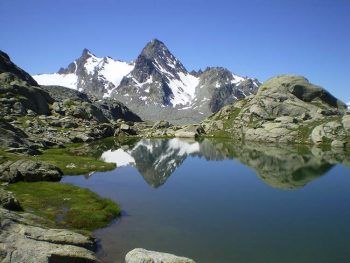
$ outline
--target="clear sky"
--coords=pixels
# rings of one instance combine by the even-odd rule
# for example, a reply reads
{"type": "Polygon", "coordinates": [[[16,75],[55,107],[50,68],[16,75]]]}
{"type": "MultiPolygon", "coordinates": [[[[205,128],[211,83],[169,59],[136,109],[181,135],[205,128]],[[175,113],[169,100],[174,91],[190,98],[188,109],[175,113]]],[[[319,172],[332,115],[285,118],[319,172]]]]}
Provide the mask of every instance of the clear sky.
{"type": "Polygon", "coordinates": [[[56,72],[61,66],[66,66],[81,54],[85,46],[98,56],[110,56],[116,59],[131,61],[136,58],[145,44],[153,38],[157,38],[164,42],[175,56],[180,59],[188,70],[204,68],[208,66],[223,66],[240,75],[255,77],[263,81],[275,75],[286,73],[304,75],[312,82],[322,86],[344,101],[350,101],[350,0],[247,0],[243,1],[225,0],[93,0],[0,0],[0,49],[8,53],[14,62],[32,74],[39,73],[56,72]]]}

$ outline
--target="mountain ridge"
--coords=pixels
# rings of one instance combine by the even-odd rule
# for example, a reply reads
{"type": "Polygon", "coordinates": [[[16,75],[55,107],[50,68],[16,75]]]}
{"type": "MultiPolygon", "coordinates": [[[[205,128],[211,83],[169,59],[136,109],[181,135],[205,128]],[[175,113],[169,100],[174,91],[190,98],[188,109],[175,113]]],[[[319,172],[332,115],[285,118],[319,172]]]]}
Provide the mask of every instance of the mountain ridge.
{"type": "Polygon", "coordinates": [[[189,120],[188,116],[193,116],[192,122],[201,120],[217,111],[223,106],[234,101],[256,93],[258,88],[261,84],[257,79],[239,76],[224,68],[218,67],[208,67],[204,70],[190,71],[174,56],[163,42],[157,39],[148,42],[134,62],[126,62],[106,57],[98,57],[85,47],[80,57],[72,62],[65,68],[60,68],[57,73],[32,75],[40,85],[56,85],[65,86],[85,92],[98,98],[104,98],[111,97],[124,103],[131,109],[145,119],[153,120],[166,119],[177,121],[189,120]]]}

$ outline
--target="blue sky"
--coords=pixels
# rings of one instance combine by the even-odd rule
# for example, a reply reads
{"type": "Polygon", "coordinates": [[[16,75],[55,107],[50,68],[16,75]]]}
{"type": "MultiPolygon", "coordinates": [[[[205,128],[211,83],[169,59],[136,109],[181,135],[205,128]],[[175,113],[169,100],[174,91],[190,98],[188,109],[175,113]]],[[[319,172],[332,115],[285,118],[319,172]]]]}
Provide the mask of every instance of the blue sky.
{"type": "Polygon", "coordinates": [[[323,86],[344,101],[350,101],[350,87],[349,83],[350,69],[350,0],[248,0],[244,1],[204,0],[101,0],[97,1],[87,0],[0,0],[1,22],[0,48],[9,54],[14,62],[32,74],[58,71],[59,67],[66,66],[81,54],[85,46],[98,56],[110,56],[114,58],[129,61],[135,59],[147,42],[154,38],[162,40],[176,57],[180,59],[188,70],[204,68],[208,66],[223,66],[240,75],[255,77],[263,81],[275,75],[287,73],[306,76],[311,82],[323,86]]]}

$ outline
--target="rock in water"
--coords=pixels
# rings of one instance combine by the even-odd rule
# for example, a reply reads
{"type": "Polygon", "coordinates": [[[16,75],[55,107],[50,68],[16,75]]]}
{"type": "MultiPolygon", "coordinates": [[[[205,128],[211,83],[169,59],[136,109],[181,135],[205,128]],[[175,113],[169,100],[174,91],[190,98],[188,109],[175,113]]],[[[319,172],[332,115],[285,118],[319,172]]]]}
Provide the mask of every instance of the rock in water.
{"type": "Polygon", "coordinates": [[[152,251],[146,250],[141,248],[137,248],[127,253],[125,260],[126,263],[160,263],[158,262],[165,263],[196,263],[193,260],[188,258],[176,256],[171,254],[152,251]]]}
{"type": "Polygon", "coordinates": [[[59,181],[61,178],[63,173],[59,168],[53,165],[42,162],[40,162],[29,160],[18,160],[16,161],[8,161],[0,165],[0,180],[12,183],[20,181],[26,181],[30,182],[39,181],[59,181]]]}

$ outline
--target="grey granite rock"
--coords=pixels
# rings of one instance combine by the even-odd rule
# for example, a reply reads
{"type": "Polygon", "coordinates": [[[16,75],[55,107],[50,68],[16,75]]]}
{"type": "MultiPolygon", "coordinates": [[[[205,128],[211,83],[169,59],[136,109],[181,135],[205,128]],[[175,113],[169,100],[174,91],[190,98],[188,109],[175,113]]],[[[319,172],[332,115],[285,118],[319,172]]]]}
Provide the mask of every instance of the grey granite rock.
{"type": "Polygon", "coordinates": [[[98,262],[92,250],[96,246],[93,239],[71,231],[60,229],[51,229],[40,226],[39,222],[44,222],[41,218],[36,217],[26,213],[17,214],[17,213],[0,208],[0,261],[4,263],[20,262],[33,263],[50,263],[57,262],[72,263],[83,262],[89,263],[98,262]]]}
{"type": "Polygon", "coordinates": [[[335,140],[344,141],[348,141],[350,137],[349,128],[348,115],[344,115],[346,111],[346,105],[322,88],[312,84],[304,77],[283,75],[271,79],[265,82],[259,89],[255,96],[248,97],[229,106],[225,107],[216,114],[205,120],[202,124],[208,134],[216,134],[221,131],[227,136],[231,136],[239,140],[269,142],[302,143],[330,143],[335,140]],[[224,122],[220,129],[217,124],[218,120],[224,122]]]}
{"type": "Polygon", "coordinates": [[[13,193],[10,192],[5,190],[2,188],[0,188],[0,206],[4,208],[9,210],[20,211],[22,210],[22,208],[18,200],[14,197],[13,193]]]}
{"type": "Polygon", "coordinates": [[[125,260],[126,263],[179,263],[195,263],[195,261],[191,259],[183,257],[176,256],[171,254],[158,252],[154,251],[151,251],[140,248],[137,248],[127,253],[125,260]]]}
{"type": "Polygon", "coordinates": [[[12,161],[8,161],[0,165],[0,180],[5,181],[10,183],[14,183],[20,181],[26,181],[30,182],[41,181],[59,181],[61,178],[63,173],[59,168],[50,164],[45,163],[36,161],[28,160],[23,159],[23,160],[12,161]]]}

